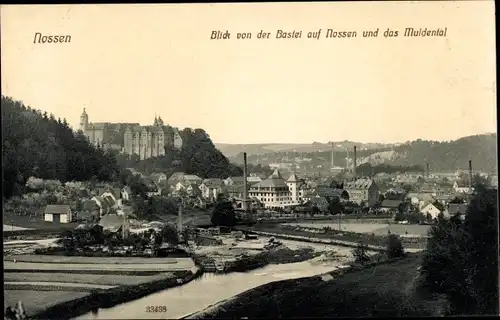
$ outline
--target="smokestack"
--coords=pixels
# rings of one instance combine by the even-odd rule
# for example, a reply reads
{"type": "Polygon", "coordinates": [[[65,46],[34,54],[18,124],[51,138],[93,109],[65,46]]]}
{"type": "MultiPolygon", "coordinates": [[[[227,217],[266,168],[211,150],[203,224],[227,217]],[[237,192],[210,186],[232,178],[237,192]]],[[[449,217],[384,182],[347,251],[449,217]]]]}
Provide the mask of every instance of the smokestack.
{"type": "Polygon", "coordinates": [[[245,210],[247,210],[247,200],[248,196],[247,177],[247,156],[246,151],[243,155],[244,159],[244,166],[243,170],[244,182],[243,181],[244,186],[243,201],[242,208],[245,210]]]}
{"type": "Polygon", "coordinates": [[[430,171],[429,167],[429,163],[426,163],[426,177],[429,178],[430,171]]]}
{"type": "Polygon", "coordinates": [[[178,213],[177,227],[179,235],[182,233],[183,224],[182,220],[183,208],[183,202],[180,203],[178,213]]]}
{"type": "Polygon", "coordinates": [[[349,170],[349,150],[347,147],[346,152],[346,164],[345,171],[348,172],[349,170]]]}
{"type": "Polygon", "coordinates": [[[353,162],[354,160],[353,167],[353,175],[355,179],[357,178],[356,174],[357,160],[356,155],[357,157],[356,150],[356,146],[354,146],[354,158],[353,162]]]}
{"type": "Polygon", "coordinates": [[[331,143],[332,150],[331,151],[331,166],[333,169],[334,163],[334,145],[335,144],[331,143]]]}
{"type": "Polygon", "coordinates": [[[472,164],[471,160],[469,160],[469,188],[472,188],[473,179],[473,175],[472,164]]]}

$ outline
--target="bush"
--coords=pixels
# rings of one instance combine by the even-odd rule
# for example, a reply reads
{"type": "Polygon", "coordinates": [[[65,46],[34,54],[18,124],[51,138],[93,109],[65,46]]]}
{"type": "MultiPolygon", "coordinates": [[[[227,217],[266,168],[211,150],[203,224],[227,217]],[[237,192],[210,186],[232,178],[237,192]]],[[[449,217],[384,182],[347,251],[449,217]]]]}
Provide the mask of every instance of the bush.
{"type": "Polygon", "coordinates": [[[356,248],[355,247],[352,251],[352,255],[354,256],[356,264],[357,263],[361,263],[359,264],[363,265],[370,260],[370,258],[367,253],[368,249],[368,247],[367,245],[363,243],[359,243],[356,248]]]}
{"type": "Polygon", "coordinates": [[[387,243],[387,247],[386,252],[389,259],[397,258],[400,257],[404,256],[404,249],[402,245],[402,243],[398,235],[389,235],[388,238],[387,243]]]}

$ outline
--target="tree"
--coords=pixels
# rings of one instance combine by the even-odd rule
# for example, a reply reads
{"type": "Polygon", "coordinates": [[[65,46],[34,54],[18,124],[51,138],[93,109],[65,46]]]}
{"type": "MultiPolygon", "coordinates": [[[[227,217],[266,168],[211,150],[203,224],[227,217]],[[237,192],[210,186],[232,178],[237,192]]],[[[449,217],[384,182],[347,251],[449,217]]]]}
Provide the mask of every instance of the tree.
{"type": "Polygon", "coordinates": [[[387,240],[387,244],[386,253],[389,259],[397,258],[400,257],[404,256],[404,249],[402,245],[402,243],[398,235],[389,235],[387,240]]]}
{"type": "Polygon", "coordinates": [[[172,244],[178,244],[179,240],[179,237],[177,229],[172,226],[168,225],[166,225],[162,227],[159,238],[163,242],[169,243],[172,244]]]}
{"type": "Polygon", "coordinates": [[[369,261],[370,259],[367,252],[368,252],[368,247],[365,243],[360,243],[352,250],[352,254],[355,259],[355,262],[360,264],[363,265],[369,261]]]}
{"type": "Polygon", "coordinates": [[[445,294],[449,301],[452,315],[465,315],[476,314],[483,315],[498,314],[498,270],[497,197],[496,190],[489,190],[485,188],[477,188],[481,191],[474,196],[468,208],[466,217],[464,221],[457,215],[448,220],[438,217],[437,224],[432,227],[422,265],[422,271],[424,278],[424,284],[431,292],[445,294]]]}
{"type": "Polygon", "coordinates": [[[236,222],[234,209],[231,201],[227,200],[223,196],[219,195],[213,208],[211,218],[211,223],[216,226],[224,226],[229,227],[234,226],[236,222]]]}

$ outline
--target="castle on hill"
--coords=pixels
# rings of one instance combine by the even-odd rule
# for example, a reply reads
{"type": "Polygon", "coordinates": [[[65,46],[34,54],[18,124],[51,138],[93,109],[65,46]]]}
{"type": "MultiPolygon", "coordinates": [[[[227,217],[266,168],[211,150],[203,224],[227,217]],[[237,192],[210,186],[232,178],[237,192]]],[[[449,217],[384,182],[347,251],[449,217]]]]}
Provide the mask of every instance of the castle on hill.
{"type": "Polygon", "coordinates": [[[164,124],[162,118],[155,116],[153,125],[149,126],[143,126],[138,123],[111,123],[107,122],[89,123],[89,118],[84,107],[80,120],[80,129],[93,145],[105,148],[117,150],[129,156],[138,155],[141,160],[165,155],[166,150],[173,149],[181,150],[183,142],[178,129],[164,124]]]}

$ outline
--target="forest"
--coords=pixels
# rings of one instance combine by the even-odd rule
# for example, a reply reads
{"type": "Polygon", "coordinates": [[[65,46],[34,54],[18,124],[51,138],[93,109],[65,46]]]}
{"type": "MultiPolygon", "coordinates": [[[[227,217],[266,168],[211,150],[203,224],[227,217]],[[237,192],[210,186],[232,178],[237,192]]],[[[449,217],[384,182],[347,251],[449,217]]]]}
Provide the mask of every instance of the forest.
{"type": "Polygon", "coordinates": [[[119,168],[114,155],[91,145],[81,133],[75,133],[64,119],[57,118],[52,114],[48,114],[25,105],[20,101],[16,101],[9,97],[1,96],[3,152],[3,198],[7,199],[14,195],[19,195],[23,193],[27,179],[32,176],[44,179],[58,180],[62,182],[71,181],[82,181],[94,178],[100,181],[109,181],[118,178],[119,168]]]}

